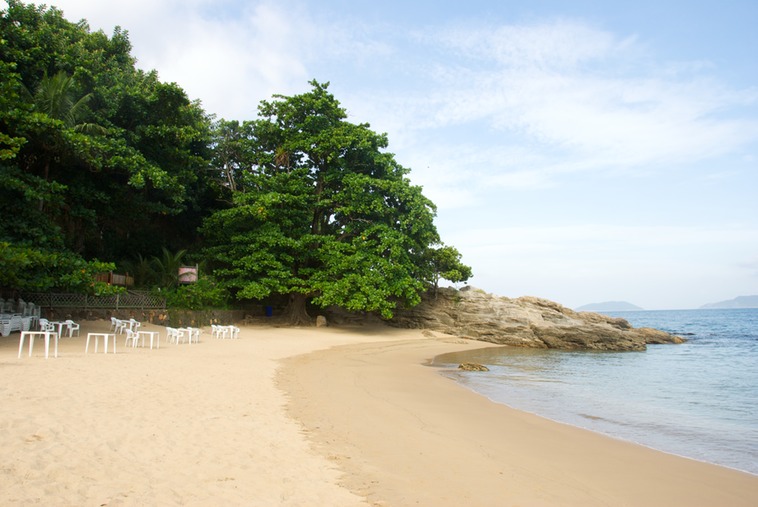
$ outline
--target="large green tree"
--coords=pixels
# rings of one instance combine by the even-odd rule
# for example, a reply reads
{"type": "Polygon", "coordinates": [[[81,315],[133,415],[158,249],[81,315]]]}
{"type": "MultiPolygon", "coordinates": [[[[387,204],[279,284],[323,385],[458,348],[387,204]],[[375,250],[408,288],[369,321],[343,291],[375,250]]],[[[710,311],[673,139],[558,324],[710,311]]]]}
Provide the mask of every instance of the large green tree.
{"type": "Polygon", "coordinates": [[[234,129],[236,150],[240,153],[234,164],[237,191],[232,193],[233,205],[208,217],[204,227],[208,258],[217,278],[225,283],[241,299],[262,299],[275,294],[289,296],[289,317],[294,323],[308,321],[306,301],[322,307],[333,305],[356,311],[374,311],[389,319],[398,305],[414,305],[420,301],[420,294],[436,279],[429,251],[441,242],[433,220],[437,209],[422,193],[421,188],[410,183],[407,169],[401,166],[387,149],[387,136],[373,132],[368,125],[348,122],[346,112],[325,85],[312,80],[310,92],[289,97],[277,96],[259,105],[259,119],[234,129]]]}
{"type": "Polygon", "coordinates": [[[160,82],[157,73],[136,70],[127,33],[117,27],[110,38],[102,32],[91,32],[86,21],[70,22],[56,9],[10,0],[0,14],[0,191],[4,198],[0,200],[0,240],[16,248],[25,248],[30,258],[53,262],[59,252],[89,260],[98,258],[110,261],[158,255],[164,247],[174,252],[195,245],[201,219],[216,205],[220,188],[209,169],[211,118],[177,84],[160,82]]]}

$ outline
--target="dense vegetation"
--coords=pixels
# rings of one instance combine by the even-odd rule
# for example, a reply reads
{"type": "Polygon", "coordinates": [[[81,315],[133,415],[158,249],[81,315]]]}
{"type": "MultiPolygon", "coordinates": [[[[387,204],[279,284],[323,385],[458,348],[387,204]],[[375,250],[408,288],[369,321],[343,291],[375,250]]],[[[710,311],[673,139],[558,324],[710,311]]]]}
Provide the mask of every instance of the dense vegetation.
{"type": "Polygon", "coordinates": [[[387,136],[372,132],[367,124],[351,124],[337,101],[328,91],[328,84],[312,81],[310,92],[290,97],[276,96],[260,105],[258,119],[243,122],[216,120],[176,84],[160,82],[157,73],[136,69],[127,32],[117,27],[111,36],[91,31],[86,22],[68,22],[59,10],[11,0],[0,16],[0,288],[23,290],[68,290],[101,293],[116,289],[93,280],[94,273],[111,270],[129,271],[139,286],[167,288],[174,304],[190,301],[192,306],[287,296],[293,321],[307,318],[306,301],[320,306],[337,305],[353,310],[376,311],[389,318],[397,305],[414,305],[423,291],[435,286],[441,277],[457,283],[472,276],[455,248],[442,244],[433,222],[436,207],[407,178],[408,172],[387,151],[387,136]],[[182,263],[201,264],[202,279],[196,287],[176,287],[176,267],[182,263]]]}

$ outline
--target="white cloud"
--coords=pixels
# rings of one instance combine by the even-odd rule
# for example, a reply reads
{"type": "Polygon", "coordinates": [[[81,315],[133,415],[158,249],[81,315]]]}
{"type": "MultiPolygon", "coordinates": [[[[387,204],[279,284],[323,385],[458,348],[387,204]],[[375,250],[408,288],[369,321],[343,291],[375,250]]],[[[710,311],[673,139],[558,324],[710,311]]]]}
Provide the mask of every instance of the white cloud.
{"type": "Polygon", "coordinates": [[[595,29],[583,23],[569,20],[558,20],[532,25],[479,26],[463,29],[453,29],[439,37],[432,37],[463,57],[478,59],[486,62],[493,61],[501,65],[521,69],[529,68],[562,69],[573,68],[580,64],[623,51],[631,45],[633,39],[619,40],[609,33],[595,29]]]}
{"type": "Polygon", "coordinates": [[[749,99],[749,93],[742,97],[724,97],[718,88],[682,82],[664,82],[658,78],[636,79],[601,79],[594,76],[579,75],[556,78],[545,76],[533,80],[529,94],[522,93],[519,106],[496,112],[505,125],[520,125],[533,135],[547,143],[571,148],[576,156],[596,158],[600,167],[607,166],[609,157],[615,159],[615,164],[629,166],[646,164],[685,163],[723,154],[758,138],[758,123],[751,120],[720,118],[716,116],[720,109],[739,106],[749,99]]]}
{"type": "MultiPolygon", "coordinates": [[[[504,163],[500,158],[490,163],[487,173],[490,184],[511,188],[518,185],[545,186],[552,174],[573,171],[603,171],[621,168],[641,168],[663,171],[733,153],[758,142],[758,123],[752,113],[758,103],[758,89],[729,89],[715,78],[698,72],[710,69],[700,61],[691,65],[659,63],[634,37],[619,37],[580,23],[564,21],[524,26],[481,27],[435,30],[433,34],[417,39],[427,44],[442,44],[457,56],[452,62],[437,54],[436,60],[417,62],[417,81],[424,84],[373,95],[374,106],[363,110],[379,124],[388,126],[391,140],[401,139],[401,151],[423,151],[433,155],[481,143],[482,131],[489,132],[487,152],[529,145],[542,156],[519,160],[520,165],[504,163]]],[[[462,163],[457,170],[482,177],[479,165],[462,163]]],[[[440,166],[444,159],[430,159],[430,165],[440,166]]]]}
{"type": "Polygon", "coordinates": [[[181,31],[175,32],[171,41],[166,41],[160,50],[150,49],[148,58],[142,58],[144,66],[161,69],[161,78],[180,83],[191,97],[203,97],[205,110],[226,118],[250,119],[255,117],[258,103],[276,93],[287,93],[293,91],[293,83],[306,83],[307,75],[299,48],[301,35],[291,23],[293,19],[282,10],[263,4],[247,10],[238,18],[207,19],[195,15],[187,18],[181,31]]]}
{"type": "Polygon", "coordinates": [[[191,99],[201,99],[207,112],[226,118],[251,119],[255,117],[258,103],[276,93],[294,93],[304,88],[309,78],[305,63],[313,33],[310,22],[302,10],[293,5],[273,2],[254,2],[241,7],[239,2],[216,2],[208,0],[147,0],[100,2],[81,0],[53,0],[52,4],[61,8],[68,19],[86,18],[93,30],[101,29],[109,35],[117,24],[127,30],[140,68],[147,70],[157,69],[163,81],[176,82],[186,91],[191,99]]]}

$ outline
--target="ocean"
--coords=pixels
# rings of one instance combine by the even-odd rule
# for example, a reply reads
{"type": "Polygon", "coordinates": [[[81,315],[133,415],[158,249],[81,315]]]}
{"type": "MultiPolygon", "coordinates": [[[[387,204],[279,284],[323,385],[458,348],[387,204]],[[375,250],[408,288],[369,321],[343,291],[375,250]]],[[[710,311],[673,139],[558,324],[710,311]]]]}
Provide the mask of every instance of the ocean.
{"type": "Polygon", "coordinates": [[[609,312],[612,316],[626,318],[634,327],[653,327],[687,338],[685,344],[651,345],[643,352],[602,352],[541,350],[497,347],[440,356],[435,359],[443,374],[498,403],[666,452],[732,468],[758,475],[758,309],[697,310],[609,312]],[[490,372],[462,372],[455,367],[462,362],[473,362],[486,365],[490,372]]]}

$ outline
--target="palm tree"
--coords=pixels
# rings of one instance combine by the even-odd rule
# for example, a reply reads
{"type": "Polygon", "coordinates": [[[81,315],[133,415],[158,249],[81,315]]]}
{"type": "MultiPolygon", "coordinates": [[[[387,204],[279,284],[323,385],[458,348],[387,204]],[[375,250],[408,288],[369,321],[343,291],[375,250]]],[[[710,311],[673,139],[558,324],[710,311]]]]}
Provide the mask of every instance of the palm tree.
{"type": "Polygon", "coordinates": [[[38,110],[55,119],[63,121],[66,126],[80,132],[91,134],[105,134],[105,129],[99,125],[80,122],[89,113],[88,104],[93,97],[92,93],[85,94],[77,100],[74,95],[76,82],[73,77],[68,75],[61,71],[51,77],[46,73],[38,85],[33,97],[38,110]]]}
{"type": "Polygon", "coordinates": [[[127,274],[133,274],[135,281],[135,286],[138,288],[148,287],[155,283],[158,277],[154,269],[155,259],[144,258],[140,252],[135,259],[122,262],[121,266],[127,274]]]}
{"type": "Polygon", "coordinates": [[[180,250],[173,254],[163,246],[161,257],[154,257],[153,262],[157,276],[159,277],[160,285],[165,288],[174,288],[178,283],[178,277],[179,269],[183,264],[183,258],[187,250],[180,250]]]}
{"type": "MultiPolygon", "coordinates": [[[[62,121],[66,127],[82,133],[93,135],[101,135],[107,133],[106,129],[96,124],[81,121],[90,113],[87,104],[91,101],[93,94],[89,93],[77,99],[75,97],[75,79],[61,71],[51,77],[46,72],[34,93],[30,95],[37,109],[51,118],[62,121]]],[[[44,173],[44,179],[49,181],[50,159],[49,155],[45,160],[44,173]]],[[[46,146],[46,151],[50,150],[53,146],[46,146]]]]}

